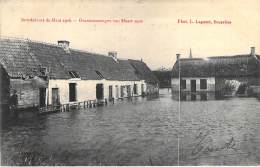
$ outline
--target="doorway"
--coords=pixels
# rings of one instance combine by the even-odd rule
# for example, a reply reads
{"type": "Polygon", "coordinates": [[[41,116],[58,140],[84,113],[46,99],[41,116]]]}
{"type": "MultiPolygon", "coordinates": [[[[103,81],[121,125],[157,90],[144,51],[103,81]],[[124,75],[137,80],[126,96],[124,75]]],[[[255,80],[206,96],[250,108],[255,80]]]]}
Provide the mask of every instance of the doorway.
{"type": "Polygon", "coordinates": [[[144,93],[144,84],[141,84],[141,95],[145,94],[144,93]]]}
{"type": "Polygon", "coordinates": [[[196,92],[196,80],[191,80],[191,92],[196,92]]]}
{"type": "Polygon", "coordinates": [[[59,93],[59,89],[57,88],[52,88],[52,105],[59,105],[60,103],[59,93]]]}
{"type": "Polygon", "coordinates": [[[39,107],[43,107],[46,106],[46,88],[40,88],[39,91],[39,107]]]}
{"type": "Polygon", "coordinates": [[[137,91],[137,84],[134,84],[133,90],[133,94],[138,94],[137,91]]]}
{"type": "Polygon", "coordinates": [[[121,97],[124,97],[124,86],[121,86],[121,97]]]}
{"type": "Polygon", "coordinates": [[[103,84],[96,84],[96,98],[99,99],[103,99],[104,97],[103,84]]]}
{"type": "Polygon", "coordinates": [[[69,102],[75,102],[76,100],[76,83],[69,83],[69,102]]]}
{"type": "Polygon", "coordinates": [[[127,87],[127,97],[131,97],[131,86],[129,85],[127,85],[126,89],[127,87]]]}
{"type": "Polygon", "coordinates": [[[119,98],[119,89],[118,85],[115,86],[116,92],[116,98],[119,98]]]}
{"type": "Polygon", "coordinates": [[[109,87],[109,99],[110,101],[113,97],[113,88],[111,84],[109,87]]]}

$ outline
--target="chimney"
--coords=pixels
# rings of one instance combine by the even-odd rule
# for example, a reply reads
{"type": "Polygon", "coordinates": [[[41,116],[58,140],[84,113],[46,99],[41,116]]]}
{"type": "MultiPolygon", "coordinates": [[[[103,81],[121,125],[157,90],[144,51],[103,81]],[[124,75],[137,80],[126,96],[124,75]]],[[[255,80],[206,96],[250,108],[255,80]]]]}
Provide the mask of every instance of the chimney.
{"type": "Polygon", "coordinates": [[[251,47],[251,54],[250,52],[251,56],[255,56],[255,47],[251,47]]]}
{"type": "Polygon", "coordinates": [[[176,61],[180,59],[180,54],[176,54],[176,61]]]}
{"type": "Polygon", "coordinates": [[[58,43],[59,46],[63,47],[65,51],[69,51],[69,44],[70,42],[66,40],[59,40],[58,43]]]}
{"type": "Polygon", "coordinates": [[[113,51],[109,51],[111,52],[108,52],[108,56],[112,58],[113,58],[113,60],[117,62],[117,52],[113,51]]]}

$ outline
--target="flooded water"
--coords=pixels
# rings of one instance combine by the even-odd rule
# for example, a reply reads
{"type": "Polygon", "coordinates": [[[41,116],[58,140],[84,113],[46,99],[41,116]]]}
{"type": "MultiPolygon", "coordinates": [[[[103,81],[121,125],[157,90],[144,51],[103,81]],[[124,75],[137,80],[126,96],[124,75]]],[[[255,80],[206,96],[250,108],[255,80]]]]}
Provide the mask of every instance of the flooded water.
{"type": "Polygon", "coordinates": [[[155,99],[138,98],[131,100],[120,101],[113,105],[70,112],[57,113],[41,116],[26,114],[21,115],[15,120],[3,122],[1,133],[1,161],[2,165],[260,165],[260,102],[254,98],[235,98],[227,100],[201,101],[184,101],[180,103],[171,98],[171,93],[166,90],[161,90],[160,97],[155,99]]]}

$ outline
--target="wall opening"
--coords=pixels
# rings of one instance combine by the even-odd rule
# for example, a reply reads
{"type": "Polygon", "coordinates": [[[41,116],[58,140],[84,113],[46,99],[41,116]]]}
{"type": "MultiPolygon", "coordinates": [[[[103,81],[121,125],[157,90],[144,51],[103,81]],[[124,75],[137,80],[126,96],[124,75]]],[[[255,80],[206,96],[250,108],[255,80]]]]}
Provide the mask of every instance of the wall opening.
{"type": "Polygon", "coordinates": [[[96,97],[99,101],[99,99],[103,99],[104,97],[104,95],[103,84],[96,84],[96,97]]]}
{"type": "Polygon", "coordinates": [[[116,98],[119,98],[119,89],[118,85],[115,86],[116,92],[116,98]]]}
{"type": "Polygon", "coordinates": [[[52,105],[59,105],[60,103],[59,90],[58,88],[52,88],[52,105]]]}
{"type": "Polygon", "coordinates": [[[179,81],[181,82],[181,89],[186,89],[186,80],[181,79],[183,80],[179,81]]]}
{"type": "Polygon", "coordinates": [[[134,84],[133,91],[134,94],[139,94],[136,92],[138,92],[137,88],[137,84],[134,84]]]}
{"type": "Polygon", "coordinates": [[[40,88],[39,91],[39,107],[43,107],[46,106],[46,88],[40,88]]]}
{"type": "Polygon", "coordinates": [[[127,85],[126,89],[127,87],[127,97],[131,97],[131,86],[129,85],[127,85]]]}
{"type": "Polygon", "coordinates": [[[196,92],[196,80],[191,80],[191,92],[196,92]]]}
{"type": "Polygon", "coordinates": [[[75,102],[76,100],[76,83],[69,83],[69,102],[75,102]]]}
{"type": "Polygon", "coordinates": [[[121,86],[121,97],[124,97],[124,86],[121,86]]]}
{"type": "Polygon", "coordinates": [[[109,99],[110,101],[113,97],[113,86],[111,84],[109,87],[109,99]]]}
{"type": "Polygon", "coordinates": [[[205,79],[200,79],[200,89],[207,89],[207,80],[205,79]]]}

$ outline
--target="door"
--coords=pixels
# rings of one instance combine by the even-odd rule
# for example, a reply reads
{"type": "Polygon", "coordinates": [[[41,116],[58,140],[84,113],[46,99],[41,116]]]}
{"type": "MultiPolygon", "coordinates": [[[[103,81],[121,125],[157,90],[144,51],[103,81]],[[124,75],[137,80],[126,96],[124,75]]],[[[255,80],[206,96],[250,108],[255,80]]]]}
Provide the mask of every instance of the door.
{"type": "Polygon", "coordinates": [[[99,99],[103,99],[104,98],[103,85],[104,84],[97,84],[96,87],[96,98],[99,99]]]}
{"type": "Polygon", "coordinates": [[[76,83],[69,83],[69,101],[72,102],[76,101],[76,83]]]}
{"type": "Polygon", "coordinates": [[[59,105],[60,103],[59,92],[58,88],[52,88],[52,105],[59,105]]]}
{"type": "Polygon", "coordinates": [[[196,92],[196,80],[191,80],[191,92],[196,92]]]}
{"type": "Polygon", "coordinates": [[[112,99],[113,97],[113,88],[110,84],[109,89],[109,99],[112,99]]]}
{"type": "Polygon", "coordinates": [[[40,88],[39,91],[39,107],[43,107],[46,106],[46,88],[40,88]]]}

